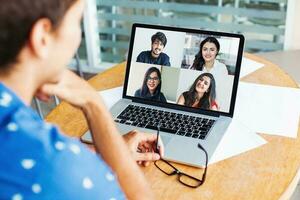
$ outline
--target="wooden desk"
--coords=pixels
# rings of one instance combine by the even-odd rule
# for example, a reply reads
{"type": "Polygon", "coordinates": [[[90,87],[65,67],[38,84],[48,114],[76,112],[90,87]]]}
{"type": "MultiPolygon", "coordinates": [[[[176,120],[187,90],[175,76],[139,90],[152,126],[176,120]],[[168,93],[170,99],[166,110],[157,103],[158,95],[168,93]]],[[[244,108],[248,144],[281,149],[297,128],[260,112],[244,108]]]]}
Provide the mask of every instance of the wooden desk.
{"type": "MultiPolygon", "coordinates": [[[[167,176],[158,170],[153,164],[143,170],[152,188],[158,199],[215,199],[220,200],[247,199],[251,200],[258,199],[276,199],[290,197],[292,190],[288,189],[293,180],[296,175],[300,165],[300,136],[296,139],[291,139],[283,137],[267,135],[261,134],[268,142],[266,145],[209,166],[207,177],[205,184],[197,189],[191,189],[183,186],[176,181],[176,176],[172,177],[167,176]]],[[[80,136],[87,131],[88,127],[82,113],[78,110],[65,103],[62,103],[47,116],[46,120],[53,123],[57,124],[63,131],[71,136],[80,136]]],[[[249,75],[243,78],[242,81],[279,86],[297,87],[297,85],[287,74],[274,64],[257,56],[246,54],[246,57],[265,64],[264,67],[249,75]]],[[[121,63],[113,68],[101,73],[89,80],[89,83],[94,86],[97,90],[103,90],[123,85],[125,69],[125,63],[121,63]]],[[[202,170],[178,164],[175,164],[179,169],[197,176],[202,174],[202,170]]]]}

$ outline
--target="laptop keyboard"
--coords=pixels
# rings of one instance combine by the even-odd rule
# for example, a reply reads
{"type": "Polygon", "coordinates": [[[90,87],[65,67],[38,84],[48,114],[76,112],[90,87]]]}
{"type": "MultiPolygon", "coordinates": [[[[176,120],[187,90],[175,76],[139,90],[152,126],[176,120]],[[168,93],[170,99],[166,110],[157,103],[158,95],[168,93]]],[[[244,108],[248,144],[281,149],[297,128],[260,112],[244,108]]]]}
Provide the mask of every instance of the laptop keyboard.
{"type": "Polygon", "coordinates": [[[166,132],[183,136],[197,138],[201,139],[205,139],[209,131],[215,122],[215,120],[192,116],[160,110],[149,108],[133,105],[129,105],[116,117],[115,122],[128,125],[145,128],[156,130],[158,125],[160,124],[160,130],[166,132]]]}

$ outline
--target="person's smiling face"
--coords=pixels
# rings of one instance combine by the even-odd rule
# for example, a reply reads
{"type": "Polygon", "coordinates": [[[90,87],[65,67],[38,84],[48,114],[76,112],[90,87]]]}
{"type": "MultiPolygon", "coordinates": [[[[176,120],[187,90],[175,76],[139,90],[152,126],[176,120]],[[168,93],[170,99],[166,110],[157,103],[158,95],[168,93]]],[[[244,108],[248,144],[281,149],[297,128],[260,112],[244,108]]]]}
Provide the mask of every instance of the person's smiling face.
{"type": "Polygon", "coordinates": [[[151,48],[151,52],[153,57],[157,58],[163,50],[164,49],[164,45],[163,44],[160,40],[157,39],[152,43],[151,48]]]}
{"type": "Polygon", "coordinates": [[[148,76],[147,81],[147,86],[151,94],[154,93],[154,92],[159,84],[160,82],[157,72],[153,72],[148,76]]]}
{"type": "Polygon", "coordinates": [[[200,78],[196,85],[196,91],[199,93],[203,93],[208,92],[211,82],[211,79],[209,77],[205,76],[201,77],[203,78],[200,78]]]}
{"type": "Polygon", "coordinates": [[[202,55],[205,62],[210,62],[214,60],[215,59],[218,52],[217,48],[215,44],[210,42],[207,42],[203,45],[202,50],[202,55]]]}

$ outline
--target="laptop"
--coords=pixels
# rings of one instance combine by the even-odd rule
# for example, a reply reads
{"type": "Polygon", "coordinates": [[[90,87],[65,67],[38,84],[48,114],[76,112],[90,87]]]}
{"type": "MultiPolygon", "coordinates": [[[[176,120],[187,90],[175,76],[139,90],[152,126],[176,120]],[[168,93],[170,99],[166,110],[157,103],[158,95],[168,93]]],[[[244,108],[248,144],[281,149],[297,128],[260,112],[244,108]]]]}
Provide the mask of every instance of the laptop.
{"type": "MultiPolygon", "coordinates": [[[[144,24],[143,24],[133,24],[128,56],[122,99],[117,102],[110,110],[120,132],[124,134],[134,129],[144,132],[156,134],[159,125],[161,141],[164,146],[164,159],[197,167],[205,167],[205,154],[197,146],[199,142],[207,151],[209,161],[231,122],[234,112],[241,63],[244,43],[244,37],[239,34],[193,29],[144,24]]],[[[92,141],[92,136],[88,133],[81,138],[86,141],[92,141]]]]}

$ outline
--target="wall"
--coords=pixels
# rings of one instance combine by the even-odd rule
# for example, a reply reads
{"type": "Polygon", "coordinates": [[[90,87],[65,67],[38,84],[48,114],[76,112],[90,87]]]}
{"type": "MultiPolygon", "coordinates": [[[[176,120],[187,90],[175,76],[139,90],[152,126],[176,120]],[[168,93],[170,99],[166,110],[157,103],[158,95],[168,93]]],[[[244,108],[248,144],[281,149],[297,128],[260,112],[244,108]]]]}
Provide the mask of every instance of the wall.
{"type": "Polygon", "coordinates": [[[293,50],[300,49],[300,28],[299,24],[300,18],[300,1],[298,0],[289,0],[288,3],[287,11],[286,24],[285,36],[284,49],[287,50],[293,50]]]}
{"type": "Polygon", "coordinates": [[[177,86],[179,82],[180,69],[171,67],[163,67],[162,70],[162,86],[161,90],[164,94],[168,101],[168,102],[172,103],[176,103],[177,99],[176,100],[177,94],[177,86]]]}

